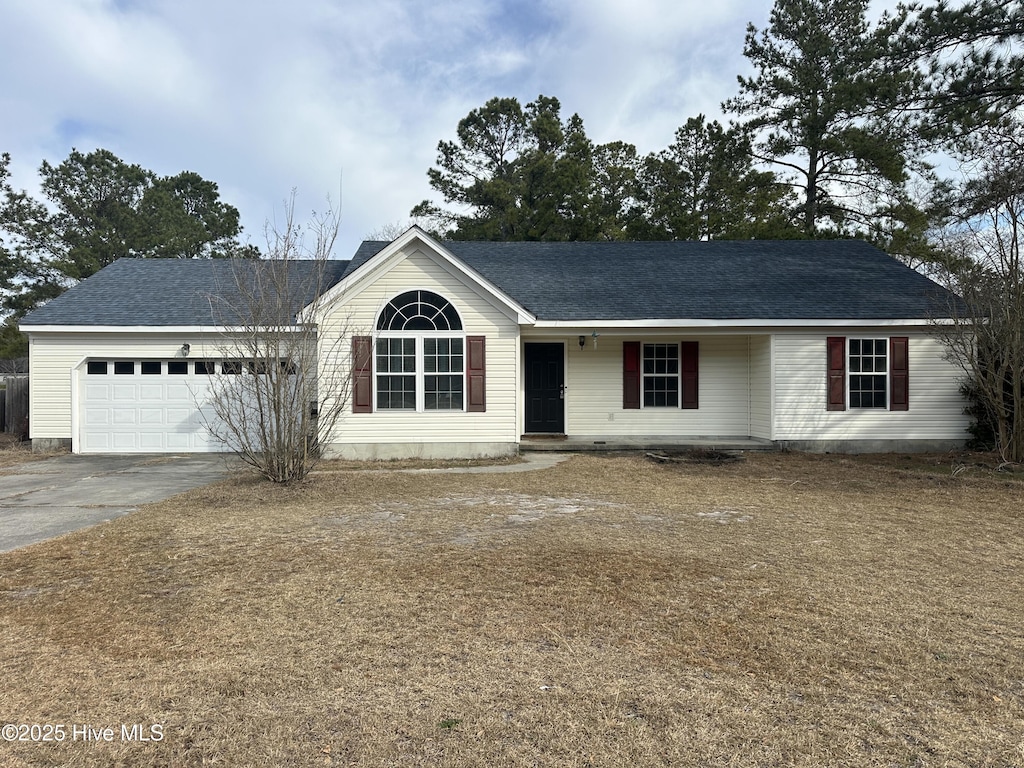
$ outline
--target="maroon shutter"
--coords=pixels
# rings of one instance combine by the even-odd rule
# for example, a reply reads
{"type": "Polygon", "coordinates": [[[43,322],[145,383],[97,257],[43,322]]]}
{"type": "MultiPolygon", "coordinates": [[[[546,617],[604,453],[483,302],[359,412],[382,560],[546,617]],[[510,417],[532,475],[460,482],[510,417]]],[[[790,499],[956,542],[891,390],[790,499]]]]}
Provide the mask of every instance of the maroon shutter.
{"type": "Polygon", "coordinates": [[[372,336],[352,336],[352,407],[354,413],[367,413],[372,412],[372,336]]]}
{"type": "Polygon", "coordinates": [[[640,342],[627,341],[623,343],[623,409],[640,409],[641,351],[640,342]]]}
{"type": "Polygon", "coordinates": [[[466,410],[470,412],[486,412],[486,385],[485,336],[467,336],[466,340],[467,350],[466,380],[467,398],[466,410]]]}
{"type": "Polygon", "coordinates": [[[846,337],[827,337],[827,410],[834,411],[846,411],[845,379],[846,375],[846,337]]]}
{"type": "Polygon", "coordinates": [[[681,350],[681,408],[686,409],[698,409],[698,377],[699,355],[699,342],[693,341],[683,341],[680,346],[681,350]]]}
{"type": "Polygon", "coordinates": [[[904,411],[909,410],[909,337],[890,337],[890,411],[904,411]]]}

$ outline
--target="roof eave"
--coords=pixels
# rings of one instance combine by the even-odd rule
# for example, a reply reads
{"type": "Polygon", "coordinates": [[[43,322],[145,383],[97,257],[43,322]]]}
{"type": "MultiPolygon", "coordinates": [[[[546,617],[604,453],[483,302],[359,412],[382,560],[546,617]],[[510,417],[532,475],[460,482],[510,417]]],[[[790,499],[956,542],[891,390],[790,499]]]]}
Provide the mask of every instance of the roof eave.
{"type": "Polygon", "coordinates": [[[701,318],[681,318],[675,319],[648,318],[644,319],[588,320],[539,320],[529,325],[536,329],[604,328],[608,329],[659,328],[747,328],[752,327],[765,328],[780,327],[787,328],[810,327],[871,327],[926,326],[951,322],[942,318],[826,318],[735,318],[723,319],[701,318]]]}
{"type": "MultiPolygon", "coordinates": [[[[136,333],[169,334],[173,333],[190,334],[234,334],[253,331],[251,326],[176,325],[93,325],[79,324],[71,325],[53,324],[47,325],[23,324],[18,326],[23,333],[136,333]]],[[[305,330],[302,324],[295,324],[283,327],[297,331],[305,330]]]]}

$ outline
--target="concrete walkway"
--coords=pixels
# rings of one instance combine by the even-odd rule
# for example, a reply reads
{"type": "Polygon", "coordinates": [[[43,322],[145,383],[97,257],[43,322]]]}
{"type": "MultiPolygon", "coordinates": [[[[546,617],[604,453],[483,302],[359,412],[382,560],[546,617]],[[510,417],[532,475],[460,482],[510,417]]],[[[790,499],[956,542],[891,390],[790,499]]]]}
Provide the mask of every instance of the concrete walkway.
{"type": "Polygon", "coordinates": [[[489,473],[514,473],[546,469],[554,466],[570,458],[572,454],[554,452],[520,453],[521,462],[514,464],[483,466],[419,469],[405,469],[392,471],[415,474],[456,473],[466,474],[489,473]]]}
{"type": "Polygon", "coordinates": [[[572,456],[568,453],[547,452],[529,453],[520,453],[521,463],[508,464],[438,468],[396,469],[386,468],[362,469],[316,470],[310,472],[312,476],[327,474],[360,473],[387,472],[415,474],[438,474],[451,473],[455,474],[508,473],[515,473],[547,469],[561,463],[572,456]]]}
{"type": "Polygon", "coordinates": [[[237,465],[223,455],[207,454],[186,455],[107,455],[99,456],[67,455],[19,465],[0,471],[0,552],[7,551],[106,521],[133,511],[140,505],[160,501],[184,491],[222,479],[237,465]]]}
{"type": "Polygon", "coordinates": [[[773,441],[758,438],[734,436],[689,437],[674,439],[661,436],[626,436],[590,437],[586,438],[526,436],[520,442],[520,453],[548,451],[566,452],[637,451],[641,450],[680,451],[699,449],[720,450],[753,450],[766,451],[777,450],[773,441]]]}

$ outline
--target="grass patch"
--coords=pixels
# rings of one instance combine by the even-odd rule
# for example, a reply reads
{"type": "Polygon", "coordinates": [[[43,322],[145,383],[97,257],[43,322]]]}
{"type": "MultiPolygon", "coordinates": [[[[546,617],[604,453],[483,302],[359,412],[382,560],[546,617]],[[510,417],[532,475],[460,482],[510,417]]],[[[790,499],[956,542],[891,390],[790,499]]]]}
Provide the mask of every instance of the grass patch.
{"type": "Polygon", "coordinates": [[[193,491],[87,531],[0,556],[0,710],[6,723],[162,724],[161,743],[0,744],[3,765],[672,766],[1021,766],[1024,762],[1023,481],[996,471],[952,474],[942,465],[905,466],[889,458],[749,454],[745,461],[721,466],[652,462],[641,456],[579,456],[548,470],[515,474],[414,475],[391,473],[323,474],[290,489],[242,478],[193,491]]]}

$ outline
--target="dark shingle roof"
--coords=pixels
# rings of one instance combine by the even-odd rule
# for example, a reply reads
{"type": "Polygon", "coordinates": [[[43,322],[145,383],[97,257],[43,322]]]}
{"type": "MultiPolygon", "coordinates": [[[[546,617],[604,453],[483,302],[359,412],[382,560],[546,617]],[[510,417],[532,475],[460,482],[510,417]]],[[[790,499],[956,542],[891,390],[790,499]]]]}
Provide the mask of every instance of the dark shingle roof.
{"type": "MultiPolygon", "coordinates": [[[[231,260],[124,259],[115,262],[23,318],[22,326],[67,325],[129,326],[206,326],[229,325],[237,319],[231,315],[231,305],[237,306],[238,293],[236,276],[258,268],[253,262],[231,260]]],[[[311,261],[292,261],[288,266],[293,284],[307,288],[314,284],[316,263],[311,261]]],[[[348,266],[348,261],[329,261],[322,279],[324,289],[336,284],[348,266]]],[[[309,295],[296,295],[289,310],[292,316],[314,297],[308,290],[309,295]]]]}
{"type": "MultiPolygon", "coordinates": [[[[484,242],[444,241],[443,246],[541,320],[822,320],[924,319],[948,313],[950,293],[866,242],[850,240],[822,241],[750,241],[702,242],[484,242]]],[[[230,305],[238,262],[223,260],[121,259],[25,317],[21,325],[194,326],[230,324],[221,305],[215,308],[210,295],[226,297],[230,305]]],[[[362,244],[351,261],[329,261],[323,287],[329,287],[387,246],[387,242],[369,241],[362,244]]],[[[290,262],[294,280],[309,278],[314,262],[290,262]]],[[[291,308],[294,313],[313,296],[307,296],[291,308]]]]}
{"type": "MultiPolygon", "coordinates": [[[[924,319],[947,314],[951,295],[935,283],[866,242],[853,240],[811,241],[748,241],[600,242],[483,242],[445,241],[442,245],[542,320],[743,319],[924,319]]],[[[352,259],[349,273],[388,244],[376,241],[364,243],[352,259]]]]}

